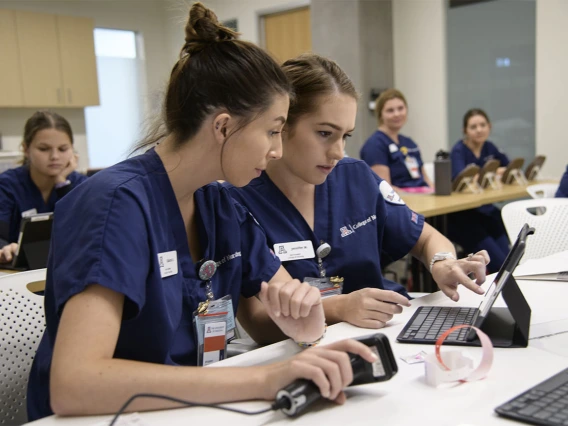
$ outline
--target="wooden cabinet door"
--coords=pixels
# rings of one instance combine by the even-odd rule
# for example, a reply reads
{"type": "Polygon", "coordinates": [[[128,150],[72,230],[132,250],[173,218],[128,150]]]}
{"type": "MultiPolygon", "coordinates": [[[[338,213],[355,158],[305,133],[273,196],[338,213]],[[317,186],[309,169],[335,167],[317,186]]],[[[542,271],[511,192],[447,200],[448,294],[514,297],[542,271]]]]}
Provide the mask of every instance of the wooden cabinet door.
{"type": "Polygon", "coordinates": [[[57,106],[64,106],[61,68],[59,54],[56,19],[54,15],[41,14],[21,11],[16,11],[17,30],[21,61],[21,70],[24,100],[24,105],[32,107],[57,106]]]}
{"type": "Polygon", "coordinates": [[[276,57],[280,63],[304,53],[311,51],[311,36],[310,9],[308,7],[265,16],[264,18],[265,48],[276,57]]]}
{"type": "Polygon", "coordinates": [[[16,15],[14,11],[6,10],[0,10],[0,57],[2,61],[2,66],[0,66],[0,107],[12,107],[23,106],[23,98],[20,57],[17,39],[16,20],[16,15]]]}
{"type": "Polygon", "coordinates": [[[88,18],[57,16],[57,26],[65,102],[66,106],[71,107],[75,106],[79,107],[99,104],[99,98],[94,39],[94,21],[88,18]]]}

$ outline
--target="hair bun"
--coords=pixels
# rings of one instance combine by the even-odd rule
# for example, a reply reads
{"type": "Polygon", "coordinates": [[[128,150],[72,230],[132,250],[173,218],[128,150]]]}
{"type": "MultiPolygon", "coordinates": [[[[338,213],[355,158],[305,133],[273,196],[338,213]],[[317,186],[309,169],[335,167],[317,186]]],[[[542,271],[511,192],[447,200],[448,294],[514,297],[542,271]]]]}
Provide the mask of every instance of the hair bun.
{"type": "Polygon", "coordinates": [[[217,17],[213,11],[207,8],[202,3],[197,2],[190,8],[188,21],[185,28],[185,44],[182,49],[181,55],[187,54],[189,55],[198,52],[211,43],[236,39],[239,34],[236,32],[220,24],[217,17]]]}

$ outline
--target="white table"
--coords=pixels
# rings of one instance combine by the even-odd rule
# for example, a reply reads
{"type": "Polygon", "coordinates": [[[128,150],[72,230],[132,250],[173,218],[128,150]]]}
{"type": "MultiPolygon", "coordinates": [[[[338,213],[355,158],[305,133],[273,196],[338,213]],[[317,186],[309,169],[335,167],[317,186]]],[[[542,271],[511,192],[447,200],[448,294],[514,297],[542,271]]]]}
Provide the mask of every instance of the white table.
{"type": "MultiPolygon", "coordinates": [[[[497,417],[493,410],[497,406],[566,367],[568,363],[568,333],[531,340],[527,349],[495,349],[494,364],[487,378],[478,382],[456,385],[444,385],[438,388],[430,387],[424,382],[424,364],[407,365],[399,356],[415,354],[422,350],[431,353],[435,347],[431,345],[396,344],[396,336],[419,305],[450,305],[455,304],[439,292],[412,301],[412,305],[380,331],[389,337],[399,368],[398,374],[388,382],[366,385],[347,389],[348,400],[344,406],[338,406],[325,402],[316,405],[302,416],[294,420],[294,425],[312,425],[318,423],[324,425],[376,424],[389,425],[454,425],[471,426],[512,425],[511,421],[497,417]]],[[[256,416],[247,416],[203,408],[185,408],[139,414],[147,425],[225,424],[232,425],[291,424],[291,420],[278,411],[256,416]]],[[[565,306],[568,295],[568,283],[518,281],[532,309],[531,327],[538,331],[549,329],[545,325],[555,324],[557,332],[564,323],[568,332],[568,311],[565,306]]],[[[216,366],[246,366],[264,364],[288,357],[299,350],[291,341],[284,341],[220,362],[216,366]]],[[[344,322],[330,327],[323,343],[328,343],[348,337],[354,337],[377,332],[373,330],[356,328],[344,322]]],[[[37,426],[66,425],[93,425],[110,416],[79,418],[59,418],[53,416],[30,424],[37,426]]],[[[462,288],[459,305],[476,306],[482,298],[462,288]]],[[[228,405],[252,411],[269,407],[266,402],[247,402],[228,405]]],[[[479,361],[480,348],[465,348],[464,353],[479,361]]]]}

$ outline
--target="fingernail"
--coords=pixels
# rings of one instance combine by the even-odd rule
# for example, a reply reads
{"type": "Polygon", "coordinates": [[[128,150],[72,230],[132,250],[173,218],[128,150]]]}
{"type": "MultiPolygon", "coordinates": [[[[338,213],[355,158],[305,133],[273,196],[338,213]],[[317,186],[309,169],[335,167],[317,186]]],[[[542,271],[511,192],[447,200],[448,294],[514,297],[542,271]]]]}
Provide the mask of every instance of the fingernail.
{"type": "Polygon", "coordinates": [[[280,312],[279,311],[275,311],[274,314],[276,317],[280,317],[280,312]]]}
{"type": "Polygon", "coordinates": [[[457,302],[459,299],[459,298],[458,294],[453,294],[451,298],[452,300],[457,302]]]}
{"type": "Polygon", "coordinates": [[[370,351],[371,356],[374,360],[378,360],[378,358],[377,354],[376,354],[372,351],[370,351]]]}
{"type": "Polygon", "coordinates": [[[483,289],[480,287],[477,289],[478,294],[483,294],[485,293],[483,289]]]}

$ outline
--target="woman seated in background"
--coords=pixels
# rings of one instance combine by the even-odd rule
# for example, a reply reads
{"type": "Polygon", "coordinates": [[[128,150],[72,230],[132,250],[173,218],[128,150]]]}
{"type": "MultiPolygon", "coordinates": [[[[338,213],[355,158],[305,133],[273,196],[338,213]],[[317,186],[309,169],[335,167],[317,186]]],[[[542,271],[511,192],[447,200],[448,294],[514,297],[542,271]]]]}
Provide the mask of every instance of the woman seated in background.
{"type": "Polygon", "coordinates": [[[568,165],[566,169],[566,170],[562,177],[557,191],[555,195],[556,198],[568,197],[568,165]]]}
{"type": "MultiPolygon", "coordinates": [[[[501,216],[500,210],[492,204],[487,204],[479,208],[455,213],[448,215],[448,230],[450,239],[462,246],[465,251],[474,253],[482,248],[486,250],[491,258],[491,262],[488,266],[489,273],[497,272],[507,256],[509,251],[509,240],[501,216]]],[[[496,159],[501,163],[497,173],[502,173],[509,160],[493,143],[488,140],[491,128],[490,120],[485,112],[480,109],[470,109],[463,118],[463,126],[464,138],[456,143],[451,151],[452,175],[453,180],[468,164],[475,164],[481,167],[489,160],[496,159]]]]}
{"type": "Polygon", "coordinates": [[[21,219],[27,216],[39,213],[53,212],[56,203],[75,186],[87,178],[74,171],[77,166],[77,157],[73,150],[73,136],[70,124],[65,118],[53,112],[47,111],[37,111],[25,124],[22,146],[24,153],[24,164],[17,168],[8,170],[0,175],[0,263],[10,262],[16,251],[21,219]]]}
{"type": "MultiPolygon", "coordinates": [[[[283,135],[283,154],[280,160],[270,162],[265,172],[246,187],[232,189],[233,196],[247,207],[265,230],[269,245],[283,260],[283,265],[293,277],[302,280],[317,279],[324,269],[327,277],[338,276],[343,277],[343,293],[323,300],[327,323],[343,321],[366,328],[380,328],[396,314],[402,312],[402,306],[408,306],[407,293],[401,285],[385,280],[382,275],[380,257],[381,249],[397,260],[410,252],[428,266],[441,290],[453,300],[458,300],[457,282],[476,292],[484,293],[478,285],[484,282],[487,253],[482,251],[469,260],[456,260],[453,245],[436,230],[424,222],[424,218],[409,209],[387,182],[376,176],[364,162],[343,156],[346,140],[354,130],[357,108],[357,93],[350,79],[333,61],[314,54],[307,54],[285,62],[282,67],[293,87],[295,101],[291,104],[283,135]],[[321,259],[317,249],[325,243],[331,247],[329,254],[321,259]],[[282,255],[286,251],[301,254],[289,261],[282,255]],[[306,251],[306,242],[316,253],[316,257],[306,251]],[[477,283],[466,276],[471,272],[475,273],[477,283]],[[288,248],[281,249],[278,243],[287,243],[288,248]]],[[[239,318],[245,327],[253,322],[239,313],[239,318]]],[[[252,298],[245,303],[259,305],[258,301],[252,298]]]]}
{"type": "MultiPolygon", "coordinates": [[[[342,389],[354,379],[347,352],[358,354],[370,362],[377,360],[368,346],[353,340],[340,341],[324,347],[312,348],[290,358],[262,366],[214,368],[202,368],[205,344],[196,331],[192,320],[203,321],[213,299],[233,300],[226,313],[234,316],[240,297],[259,296],[261,308],[254,315],[254,326],[271,332],[267,336],[272,342],[290,336],[304,347],[315,345],[324,336],[325,320],[319,292],[308,285],[292,279],[268,248],[264,233],[247,210],[235,202],[216,180],[225,180],[239,186],[248,184],[271,160],[282,155],[281,131],[288,113],[290,85],[278,64],[264,51],[253,44],[235,39],[237,33],[219,24],[214,13],[197,2],[191,7],[181,54],[171,73],[164,104],[164,123],[138,147],[158,146],[97,173],[57,204],[53,227],[53,237],[45,290],[46,329],[34,359],[28,385],[27,406],[30,421],[51,414],[84,415],[116,412],[131,396],[141,393],[161,394],[205,404],[254,399],[274,400],[278,391],[298,378],[313,380],[324,397],[342,403],[345,399],[342,389]]],[[[150,410],[180,406],[161,399],[142,398],[130,404],[127,411],[150,410]]],[[[228,330],[229,322],[219,317],[218,330],[228,330]]],[[[208,352],[210,361],[219,360],[219,351],[208,352]]]]}
{"type": "Polygon", "coordinates": [[[378,121],[378,130],[373,133],[361,148],[360,155],[361,159],[367,163],[377,175],[393,186],[395,190],[401,189],[420,188],[427,192],[434,187],[425,171],[419,148],[412,139],[399,133],[407,120],[407,103],[403,94],[395,89],[389,89],[380,94],[377,100],[375,109],[378,121]]]}

